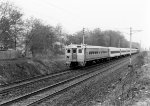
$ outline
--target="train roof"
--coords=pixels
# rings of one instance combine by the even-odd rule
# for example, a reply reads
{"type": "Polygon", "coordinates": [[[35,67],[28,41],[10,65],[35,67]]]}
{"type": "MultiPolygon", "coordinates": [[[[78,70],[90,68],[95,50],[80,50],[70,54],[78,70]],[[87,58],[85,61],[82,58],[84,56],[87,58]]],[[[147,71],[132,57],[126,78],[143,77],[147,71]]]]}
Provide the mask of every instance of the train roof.
{"type": "MultiPolygon", "coordinates": [[[[67,45],[66,48],[102,48],[114,50],[120,49],[125,50],[131,49],[129,48],[123,48],[111,47],[97,46],[90,45],[84,44],[69,44],[71,45],[67,45]]],[[[133,48],[132,48],[132,50],[138,50],[133,48]]]]}
{"type": "Polygon", "coordinates": [[[84,48],[104,48],[108,49],[108,47],[98,46],[89,45],[85,44],[79,44],[81,45],[77,44],[71,44],[65,47],[68,48],[81,48],[79,47],[84,48]]]}

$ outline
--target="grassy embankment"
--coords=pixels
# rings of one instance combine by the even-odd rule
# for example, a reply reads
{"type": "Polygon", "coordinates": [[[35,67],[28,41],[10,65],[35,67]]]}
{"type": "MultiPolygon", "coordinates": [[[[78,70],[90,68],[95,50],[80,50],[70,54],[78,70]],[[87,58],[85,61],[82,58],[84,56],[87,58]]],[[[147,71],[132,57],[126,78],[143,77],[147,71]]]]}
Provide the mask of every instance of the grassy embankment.
{"type": "Polygon", "coordinates": [[[61,71],[65,69],[66,69],[64,56],[62,54],[61,56],[57,56],[49,58],[47,57],[39,57],[28,59],[24,58],[20,59],[22,58],[16,60],[12,60],[0,61],[0,84],[5,84],[14,82],[27,79],[30,78],[37,77],[35,76],[45,75],[61,71]]]}

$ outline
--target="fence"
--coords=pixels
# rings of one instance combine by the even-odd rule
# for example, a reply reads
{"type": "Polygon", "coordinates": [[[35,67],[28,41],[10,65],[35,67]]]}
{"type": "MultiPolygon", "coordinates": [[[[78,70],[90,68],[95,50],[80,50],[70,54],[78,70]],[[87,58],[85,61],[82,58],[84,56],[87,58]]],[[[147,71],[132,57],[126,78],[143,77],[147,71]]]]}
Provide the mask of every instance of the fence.
{"type": "Polygon", "coordinates": [[[1,60],[6,59],[13,59],[18,57],[19,56],[19,52],[15,50],[11,49],[11,50],[0,51],[0,58],[1,60]]]}

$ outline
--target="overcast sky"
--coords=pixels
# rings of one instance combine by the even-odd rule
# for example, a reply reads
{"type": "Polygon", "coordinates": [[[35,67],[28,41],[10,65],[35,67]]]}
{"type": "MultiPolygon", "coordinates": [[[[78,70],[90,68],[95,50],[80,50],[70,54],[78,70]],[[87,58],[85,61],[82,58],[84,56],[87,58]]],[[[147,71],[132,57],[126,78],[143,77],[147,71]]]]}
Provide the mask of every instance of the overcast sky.
{"type": "Polygon", "coordinates": [[[125,33],[129,33],[129,28],[132,27],[134,31],[135,30],[144,30],[140,32],[134,32],[133,35],[133,41],[140,42],[141,39],[142,45],[144,47],[150,47],[150,0],[9,0],[14,2],[14,4],[21,8],[25,15],[25,18],[31,17],[31,16],[42,19],[44,22],[53,26],[56,26],[57,24],[61,24],[66,32],[71,33],[73,33],[77,31],[82,30],[83,27],[87,29],[90,29],[99,28],[103,30],[109,29],[114,30],[118,30],[124,33],[125,37],[129,40],[129,35],[125,33]]]}

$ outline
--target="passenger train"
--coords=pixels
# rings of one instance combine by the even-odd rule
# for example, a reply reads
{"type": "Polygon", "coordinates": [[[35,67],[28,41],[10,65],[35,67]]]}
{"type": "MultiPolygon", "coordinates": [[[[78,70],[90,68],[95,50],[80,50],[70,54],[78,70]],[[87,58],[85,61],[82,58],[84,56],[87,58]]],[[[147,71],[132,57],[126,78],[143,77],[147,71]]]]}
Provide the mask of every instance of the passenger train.
{"type": "MultiPolygon", "coordinates": [[[[66,65],[70,67],[81,66],[85,66],[86,64],[86,63],[95,61],[99,60],[115,58],[119,58],[118,57],[130,55],[130,48],[124,48],[108,47],[98,46],[94,46],[83,44],[79,45],[75,44],[71,44],[65,47],[65,51],[66,65]]],[[[131,49],[131,54],[134,54],[138,52],[138,49],[131,49]]]]}

